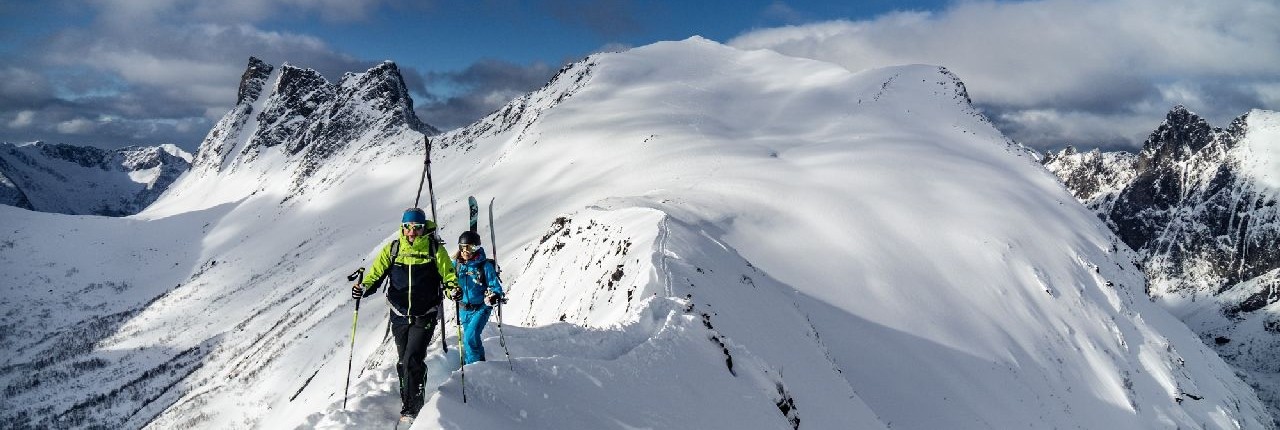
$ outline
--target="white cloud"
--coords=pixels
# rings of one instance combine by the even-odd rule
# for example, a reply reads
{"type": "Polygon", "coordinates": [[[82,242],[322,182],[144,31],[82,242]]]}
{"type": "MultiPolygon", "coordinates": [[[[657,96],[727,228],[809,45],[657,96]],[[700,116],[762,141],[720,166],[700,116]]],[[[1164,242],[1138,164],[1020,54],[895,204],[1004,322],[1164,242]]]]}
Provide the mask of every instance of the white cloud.
{"type": "Polygon", "coordinates": [[[82,118],[77,118],[70,120],[61,122],[56,125],[56,129],[59,133],[66,134],[84,134],[93,130],[96,128],[96,122],[82,118]]]}
{"type": "Polygon", "coordinates": [[[35,112],[28,110],[17,112],[14,119],[7,124],[11,128],[25,128],[32,125],[35,116],[35,112]]]}
{"type": "MultiPolygon", "coordinates": [[[[942,64],[958,74],[966,83],[976,103],[999,112],[1028,109],[1091,113],[1095,117],[1118,112],[1154,116],[1146,131],[1150,131],[1172,104],[1183,103],[1216,119],[1237,115],[1256,107],[1280,109],[1277,105],[1259,106],[1227,105],[1226,101],[1209,97],[1195,87],[1208,82],[1244,82],[1231,91],[1234,102],[1276,100],[1265,89],[1280,82],[1280,2],[1269,0],[1229,0],[1208,2],[1195,0],[1043,0],[1011,3],[982,1],[957,3],[942,12],[897,12],[862,21],[837,21],[752,31],[728,42],[740,48],[768,48],[785,54],[834,62],[852,70],[913,63],[942,64]],[[1137,112],[1137,107],[1160,104],[1158,112],[1137,112]]],[[[1059,115],[1066,121],[1080,115],[1059,115]]],[[[1010,114],[1011,121],[1023,116],[1010,114]]]]}
{"type": "Polygon", "coordinates": [[[1256,89],[1265,105],[1272,106],[1280,106],[1280,82],[1257,84],[1256,89]]]}

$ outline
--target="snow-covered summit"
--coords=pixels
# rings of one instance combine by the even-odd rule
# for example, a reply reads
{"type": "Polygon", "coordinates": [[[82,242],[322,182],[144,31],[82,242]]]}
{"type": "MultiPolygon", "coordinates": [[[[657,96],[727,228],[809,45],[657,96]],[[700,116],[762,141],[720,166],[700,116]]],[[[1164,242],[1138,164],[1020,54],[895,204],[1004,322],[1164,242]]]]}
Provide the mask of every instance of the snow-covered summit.
{"type": "MultiPolygon", "coordinates": [[[[449,241],[466,226],[465,196],[495,197],[497,244],[485,245],[500,261],[510,298],[504,328],[513,361],[507,362],[493,322],[485,335],[490,360],[457,370],[456,350],[431,350],[428,386],[434,390],[415,428],[907,428],[1272,428],[1258,397],[1182,324],[1146,300],[1132,254],[1023,150],[1013,146],[969,105],[955,76],[936,66],[911,65],[853,73],[832,64],[728,47],[696,37],[590,57],[566,68],[549,84],[470,126],[435,138],[433,170],[443,236],[449,241]]],[[[361,307],[348,412],[341,409],[352,305],[345,276],[389,238],[404,207],[414,200],[423,154],[420,140],[398,135],[355,143],[366,150],[330,156],[297,199],[289,187],[258,186],[236,197],[202,200],[182,188],[164,197],[165,216],[88,221],[75,232],[86,253],[157,254],[126,271],[119,264],[77,266],[37,237],[51,224],[37,215],[1,213],[23,228],[1,232],[0,269],[28,287],[4,292],[12,300],[35,304],[4,317],[19,333],[2,346],[21,352],[6,360],[0,382],[14,387],[0,418],[37,423],[87,420],[130,427],[368,428],[390,424],[399,406],[395,395],[394,348],[384,339],[386,303],[370,299],[361,307]],[[87,294],[49,298],[53,277],[61,284],[85,287],[87,294]],[[66,312],[41,312],[63,301],[96,323],[82,324],[66,312]],[[37,381],[46,375],[78,390],[44,390],[37,381]],[[60,344],[85,348],[73,358],[52,354],[60,344]],[[101,236],[131,234],[139,238],[121,246],[101,236]]],[[[255,169],[255,184],[293,181],[295,171],[255,169]]],[[[240,178],[234,166],[209,178],[240,178]]],[[[269,160],[278,144],[242,167],[269,160]]]]}
{"type": "Polygon", "coordinates": [[[117,216],[131,215],[143,209],[158,197],[168,186],[189,169],[192,155],[171,144],[150,147],[132,146],[114,150],[106,150],[94,147],[36,142],[25,144],[0,143],[0,203],[32,210],[47,212],[117,216]]]}

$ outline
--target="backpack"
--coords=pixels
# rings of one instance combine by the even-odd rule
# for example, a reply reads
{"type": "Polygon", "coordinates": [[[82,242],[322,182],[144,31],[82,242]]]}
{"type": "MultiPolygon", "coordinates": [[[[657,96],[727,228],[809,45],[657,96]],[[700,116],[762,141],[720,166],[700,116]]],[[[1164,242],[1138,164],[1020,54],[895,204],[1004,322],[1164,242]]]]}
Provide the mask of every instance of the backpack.
{"type": "MultiPolygon", "coordinates": [[[[433,230],[432,234],[427,235],[429,242],[430,250],[433,260],[436,256],[437,248],[440,244],[436,239],[433,230]]],[[[390,258],[392,264],[395,264],[395,260],[398,256],[399,246],[399,237],[393,240],[389,245],[391,247],[390,258]]]]}
{"type": "MultiPolygon", "coordinates": [[[[397,238],[392,240],[389,244],[390,248],[390,257],[391,265],[397,264],[394,262],[398,256],[399,248],[399,238],[397,238]]],[[[439,243],[436,239],[434,234],[427,235],[428,238],[433,262],[436,257],[437,249],[439,243]]],[[[388,273],[384,273],[380,279],[372,285],[382,286],[384,281],[388,278],[388,273]]]]}

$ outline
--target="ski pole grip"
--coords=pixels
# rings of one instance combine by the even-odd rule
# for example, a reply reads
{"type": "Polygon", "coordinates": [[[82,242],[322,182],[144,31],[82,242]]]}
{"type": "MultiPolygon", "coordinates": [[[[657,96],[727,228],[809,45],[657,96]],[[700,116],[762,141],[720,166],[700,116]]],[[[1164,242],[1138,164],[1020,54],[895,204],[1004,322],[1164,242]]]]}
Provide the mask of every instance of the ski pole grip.
{"type": "Polygon", "coordinates": [[[354,282],[360,280],[363,276],[365,269],[361,267],[351,274],[347,276],[347,280],[354,282]]]}

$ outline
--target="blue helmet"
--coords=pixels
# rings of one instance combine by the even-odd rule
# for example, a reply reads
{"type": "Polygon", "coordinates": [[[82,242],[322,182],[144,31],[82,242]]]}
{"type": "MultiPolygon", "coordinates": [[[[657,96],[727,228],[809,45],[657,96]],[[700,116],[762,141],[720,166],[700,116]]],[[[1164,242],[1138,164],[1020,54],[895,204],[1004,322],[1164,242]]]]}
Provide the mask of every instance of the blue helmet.
{"type": "Polygon", "coordinates": [[[403,213],[401,223],[421,223],[425,224],[427,220],[425,213],[421,208],[408,208],[403,213]]]}

